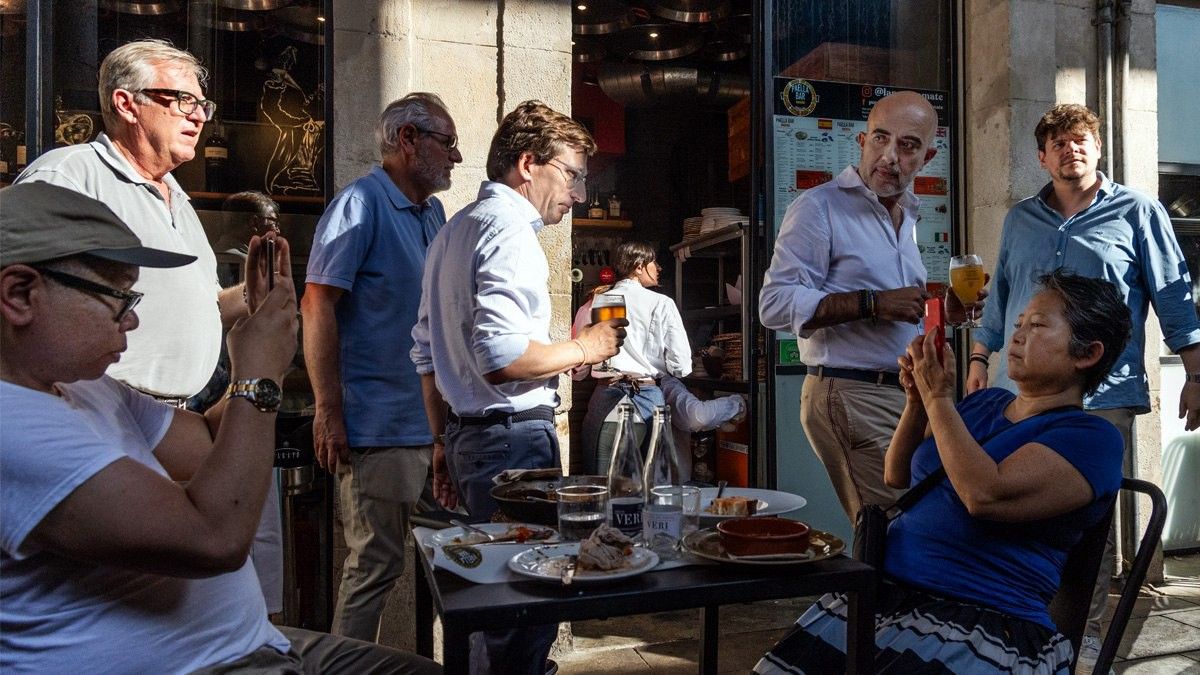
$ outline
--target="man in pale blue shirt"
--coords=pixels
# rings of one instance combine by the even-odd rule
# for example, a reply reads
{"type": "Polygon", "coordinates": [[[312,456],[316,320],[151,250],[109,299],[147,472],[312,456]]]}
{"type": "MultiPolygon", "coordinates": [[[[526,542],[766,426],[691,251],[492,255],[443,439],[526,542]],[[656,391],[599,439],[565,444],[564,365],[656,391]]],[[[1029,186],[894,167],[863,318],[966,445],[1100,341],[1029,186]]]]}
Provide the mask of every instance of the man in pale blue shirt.
{"type": "Polygon", "coordinates": [[[341,191],[329,205],[317,226],[309,262],[303,301],[305,355],[316,401],[313,429],[316,460],[338,478],[340,512],[349,553],[344,568],[331,630],[336,634],[375,642],[386,597],[404,568],[409,513],[428,481],[432,438],[423,410],[420,380],[407,355],[412,345],[411,330],[416,321],[420,282],[427,248],[445,221],[443,206],[433,194],[448,189],[453,166],[461,161],[454,124],[443,102],[434,94],[413,93],[386,106],[377,127],[382,163],[341,191]]]}
{"type": "MultiPolygon", "coordinates": [[[[627,320],[615,319],[587,327],[571,340],[552,342],[550,335],[551,304],[548,289],[549,266],[536,234],[543,226],[558,224],[573,206],[585,199],[586,158],[595,151],[595,142],[579,123],[537,101],[525,101],[505,117],[492,140],[487,161],[488,180],[481,185],[477,200],[453,216],[430,245],[423,280],[418,322],[413,329],[412,360],[422,378],[425,408],[434,437],[434,493],[441,504],[452,509],[462,500],[473,518],[488,519],[498,508],[490,493],[493,477],[505,469],[550,467],[561,464],[554,420],[558,376],[578,366],[598,363],[618,352],[627,320]]],[[[471,672],[542,675],[556,632],[554,625],[472,634],[471,672]]]]}
{"type": "Polygon", "coordinates": [[[905,404],[905,395],[899,385],[897,358],[918,333],[917,324],[924,315],[926,273],[915,239],[918,200],[911,188],[914,177],[937,154],[932,142],[937,125],[936,110],[918,93],[904,90],[880,99],[869,114],[867,131],[857,137],[862,151],[859,167],[849,166],[832,181],[804,192],[787,209],[760,295],[760,319],[767,328],[792,332],[798,336],[801,360],[809,367],[801,395],[801,421],[809,440],[825,466],[850,522],[864,504],[890,504],[897,496],[883,481],[883,458],[905,404]]]}
{"type": "MultiPolygon", "coordinates": [[[[1059,104],[1047,111],[1035,129],[1039,161],[1052,180],[1036,195],[1019,202],[1006,216],[991,291],[991,301],[985,309],[981,328],[976,330],[966,387],[968,393],[988,386],[988,357],[1009,344],[1016,319],[1034,293],[1037,277],[1060,268],[1109,281],[1122,293],[1132,312],[1133,337],[1101,387],[1084,401],[1085,408],[1111,421],[1123,434],[1126,447],[1126,474],[1132,474],[1133,425],[1135,416],[1151,410],[1144,360],[1145,326],[1150,304],[1155,308],[1166,345],[1180,356],[1187,372],[1177,411],[1188,431],[1200,427],[1200,327],[1187,266],[1165,210],[1157,200],[1108,179],[1097,169],[1101,151],[1098,116],[1081,104],[1059,104]]],[[[1097,658],[1114,542],[1111,535],[1078,660],[1085,668],[1097,658]]],[[[992,385],[1015,389],[1007,374],[1007,359],[1001,359],[992,385]]]]}

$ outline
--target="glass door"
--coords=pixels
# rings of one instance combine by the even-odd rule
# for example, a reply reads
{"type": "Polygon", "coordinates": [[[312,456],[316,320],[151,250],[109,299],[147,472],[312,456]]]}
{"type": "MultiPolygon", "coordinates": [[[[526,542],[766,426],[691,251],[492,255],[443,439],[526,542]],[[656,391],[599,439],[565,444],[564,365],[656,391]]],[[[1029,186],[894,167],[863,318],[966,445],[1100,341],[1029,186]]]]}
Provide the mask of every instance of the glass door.
{"type": "MultiPolygon", "coordinates": [[[[755,98],[763,103],[756,113],[761,147],[760,203],[765,237],[757,259],[755,280],[759,284],[772,256],[774,240],[787,207],[805,190],[835,178],[845,167],[858,164],[860,153],[855,137],[865,129],[869,110],[881,97],[901,89],[921,92],[938,110],[937,155],[917,177],[913,188],[921,200],[917,237],[932,291],[945,282],[956,231],[955,179],[957,162],[953,81],[954,2],[950,0],[821,0],[799,3],[786,0],[769,0],[765,3],[763,73],[755,98]]],[[[796,335],[766,330],[767,401],[763,411],[767,450],[762,469],[768,485],[807,497],[806,517],[830,526],[843,524],[838,534],[848,537],[850,530],[826,473],[800,429],[800,392],[806,368],[799,358],[796,335]]]]}

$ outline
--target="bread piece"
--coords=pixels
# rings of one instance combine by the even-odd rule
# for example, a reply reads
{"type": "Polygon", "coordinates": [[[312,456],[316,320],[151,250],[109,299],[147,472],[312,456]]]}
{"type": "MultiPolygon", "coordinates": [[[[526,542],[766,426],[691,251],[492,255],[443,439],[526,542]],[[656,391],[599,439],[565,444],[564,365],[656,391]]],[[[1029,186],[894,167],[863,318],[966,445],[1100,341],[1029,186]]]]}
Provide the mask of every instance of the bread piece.
{"type": "Polygon", "coordinates": [[[757,499],[739,496],[731,496],[714,499],[710,508],[711,512],[717,515],[734,516],[749,516],[754,515],[757,504],[757,499]]]}

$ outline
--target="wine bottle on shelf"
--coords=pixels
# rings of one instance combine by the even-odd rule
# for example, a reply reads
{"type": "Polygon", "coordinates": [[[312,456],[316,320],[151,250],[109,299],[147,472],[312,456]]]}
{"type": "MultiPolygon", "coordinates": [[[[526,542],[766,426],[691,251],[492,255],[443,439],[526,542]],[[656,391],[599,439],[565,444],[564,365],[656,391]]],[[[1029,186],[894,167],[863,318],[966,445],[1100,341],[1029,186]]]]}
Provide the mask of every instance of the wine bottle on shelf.
{"type": "Polygon", "coordinates": [[[14,179],[27,167],[27,147],[24,142],[22,134],[16,145],[15,154],[15,165],[12,170],[12,175],[14,179]]]}
{"type": "Polygon", "coordinates": [[[218,122],[214,122],[209,136],[204,147],[206,190],[210,192],[223,193],[228,191],[228,173],[229,147],[223,126],[218,122]]]}
{"type": "Polygon", "coordinates": [[[607,212],[608,218],[615,219],[621,219],[621,201],[615,193],[609,194],[607,205],[607,212]]]}
{"type": "Polygon", "coordinates": [[[588,219],[605,219],[605,210],[601,205],[599,198],[598,189],[593,195],[588,211],[588,219]]]}
{"type": "Polygon", "coordinates": [[[609,505],[609,520],[611,525],[632,539],[640,539],[642,532],[641,518],[646,496],[640,446],[635,428],[634,406],[626,401],[617,405],[618,423],[614,438],[608,475],[609,505]]]}

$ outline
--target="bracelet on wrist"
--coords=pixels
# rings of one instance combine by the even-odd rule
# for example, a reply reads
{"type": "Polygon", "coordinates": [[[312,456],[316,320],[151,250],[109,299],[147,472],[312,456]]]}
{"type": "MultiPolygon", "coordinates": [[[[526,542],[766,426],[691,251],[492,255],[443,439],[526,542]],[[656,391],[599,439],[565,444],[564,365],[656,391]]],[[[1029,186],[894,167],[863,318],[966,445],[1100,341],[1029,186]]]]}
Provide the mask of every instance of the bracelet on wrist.
{"type": "Polygon", "coordinates": [[[590,355],[585,345],[579,339],[572,339],[571,342],[575,344],[579,349],[583,358],[577,367],[581,367],[587,365],[590,360],[590,355]]]}
{"type": "Polygon", "coordinates": [[[983,364],[985,368],[990,365],[989,356],[983,354],[977,353],[972,353],[969,358],[969,362],[975,363],[975,362],[983,364]]]}
{"type": "Polygon", "coordinates": [[[858,311],[859,319],[866,319],[871,316],[870,307],[870,291],[865,289],[864,289],[857,292],[858,306],[858,311]]]}
{"type": "Polygon", "coordinates": [[[1200,372],[1195,373],[1185,373],[1184,378],[1185,383],[1200,384],[1200,372]]]}

